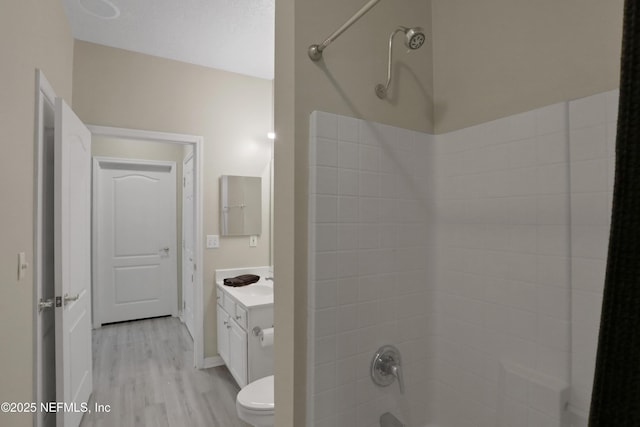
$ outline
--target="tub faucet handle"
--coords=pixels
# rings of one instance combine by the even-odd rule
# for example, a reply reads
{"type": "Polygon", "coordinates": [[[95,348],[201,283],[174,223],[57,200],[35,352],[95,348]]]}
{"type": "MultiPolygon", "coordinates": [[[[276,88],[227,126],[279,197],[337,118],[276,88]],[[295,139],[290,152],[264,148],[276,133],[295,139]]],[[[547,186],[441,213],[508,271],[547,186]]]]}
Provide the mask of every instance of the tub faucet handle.
{"type": "Polygon", "coordinates": [[[397,379],[401,394],[405,391],[400,353],[398,349],[391,345],[386,345],[378,349],[372,361],[370,374],[373,381],[377,385],[385,387],[390,385],[397,379]]]}
{"type": "Polygon", "coordinates": [[[404,394],[405,389],[401,365],[399,363],[393,362],[390,366],[390,373],[397,378],[401,394],[404,394]]]}

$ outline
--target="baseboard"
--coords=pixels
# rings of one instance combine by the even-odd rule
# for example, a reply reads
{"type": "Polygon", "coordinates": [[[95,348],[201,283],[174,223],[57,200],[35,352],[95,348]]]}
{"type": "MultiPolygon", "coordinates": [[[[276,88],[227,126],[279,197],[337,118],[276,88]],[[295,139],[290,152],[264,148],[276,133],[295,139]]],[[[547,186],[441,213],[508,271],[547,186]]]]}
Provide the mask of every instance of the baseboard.
{"type": "Polygon", "coordinates": [[[204,359],[203,369],[206,369],[224,365],[224,361],[223,360],[220,356],[214,356],[212,357],[208,357],[204,359]]]}

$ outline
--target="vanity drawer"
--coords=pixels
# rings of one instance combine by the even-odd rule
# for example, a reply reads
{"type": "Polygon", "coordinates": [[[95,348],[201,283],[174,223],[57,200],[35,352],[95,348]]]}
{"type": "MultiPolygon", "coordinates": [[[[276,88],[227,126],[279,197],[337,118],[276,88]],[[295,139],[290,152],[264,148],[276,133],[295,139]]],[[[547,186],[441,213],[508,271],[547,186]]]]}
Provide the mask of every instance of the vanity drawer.
{"type": "Polygon", "coordinates": [[[224,299],[225,294],[224,293],[219,287],[216,287],[216,293],[217,305],[224,307],[224,299]]]}
{"type": "Polygon", "coordinates": [[[235,317],[234,317],[236,321],[242,328],[246,330],[247,328],[247,312],[243,307],[238,304],[236,306],[235,317]]]}
{"type": "Polygon", "coordinates": [[[223,300],[223,305],[222,305],[224,309],[230,316],[234,316],[236,303],[235,302],[232,298],[225,294],[223,300]]]}

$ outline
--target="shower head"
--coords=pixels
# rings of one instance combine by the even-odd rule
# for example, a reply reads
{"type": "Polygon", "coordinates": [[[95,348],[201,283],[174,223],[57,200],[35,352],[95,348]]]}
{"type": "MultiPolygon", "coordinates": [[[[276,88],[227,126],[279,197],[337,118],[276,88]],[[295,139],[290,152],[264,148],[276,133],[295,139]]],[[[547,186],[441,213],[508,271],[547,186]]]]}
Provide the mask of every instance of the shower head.
{"type": "Polygon", "coordinates": [[[390,34],[388,48],[388,56],[387,79],[386,84],[377,84],[375,87],[375,94],[381,99],[385,99],[391,82],[392,72],[392,59],[393,39],[397,33],[403,32],[405,37],[404,42],[405,46],[410,50],[417,50],[423,45],[426,40],[426,37],[424,31],[421,27],[414,27],[410,28],[399,26],[390,34]]]}
{"type": "Polygon", "coordinates": [[[405,34],[405,40],[404,42],[406,47],[412,50],[419,49],[424,43],[426,39],[423,28],[418,27],[410,28],[406,28],[402,27],[405,34]]]}

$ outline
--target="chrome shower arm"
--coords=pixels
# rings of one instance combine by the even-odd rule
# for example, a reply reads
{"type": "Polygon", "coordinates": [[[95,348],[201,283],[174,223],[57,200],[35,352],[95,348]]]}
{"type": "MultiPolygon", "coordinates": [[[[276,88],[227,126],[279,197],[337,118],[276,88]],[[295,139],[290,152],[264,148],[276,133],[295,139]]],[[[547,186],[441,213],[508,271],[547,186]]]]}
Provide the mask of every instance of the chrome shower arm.
{"type": "Polygon", "coordinates": [[[375,87],[375,94],[381,99],[385,99],[392,79],[393,47],[393,41],[396,34],[400,32],[405,32],[405,45],[410,51],[418,49],[424,44],[425,40],[424,30],[420,27],[406,28],[408,27],[398,26],[390,35],[388,45],[388,55],[387,78],[385,84],[377,84],[375,87]]]}
{"type": "Polygon", "coordinates": [[[397,33],[406,31],[406,27],[397,27],[390,35],[388,45],[388,57],[387,78],[385,86],[380,85],[380,84],[376,86],[376,92],[379,98],[385,98],[392,78],[392,74],[393,42],[394,38],[397,33]]]}
{"type": "Polygon", "coordinates": [[[311,60],[318,61],[322,58],[322,54],[323,50],[359,19],[375,6],[375,5],[382,0],[370,0],[340,27],[336,30],[320,44],[314,44],[309,47],[308,54],[311,60]]]}

